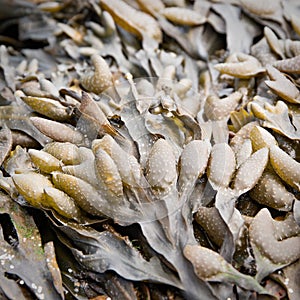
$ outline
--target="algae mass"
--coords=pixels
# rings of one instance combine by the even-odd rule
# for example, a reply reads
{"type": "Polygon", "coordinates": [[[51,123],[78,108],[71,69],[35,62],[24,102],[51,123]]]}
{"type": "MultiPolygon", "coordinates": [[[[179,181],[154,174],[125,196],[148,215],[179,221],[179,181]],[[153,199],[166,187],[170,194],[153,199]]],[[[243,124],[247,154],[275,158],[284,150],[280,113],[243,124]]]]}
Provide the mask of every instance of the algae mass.
{"type": "Polygon", "coordinates": [[[251,1],[247,0],[214,1],[162,0],[66,1],[22,0],[16,1],[0,0],[0,218],[0,295],[5,299],[137,299],[179,299],[196,300],[219,299],[269,299],[296,300],[300,298],[299,282],[300,258],[299,146],[300,60],[300,7],[296,0],[251,1]]]}

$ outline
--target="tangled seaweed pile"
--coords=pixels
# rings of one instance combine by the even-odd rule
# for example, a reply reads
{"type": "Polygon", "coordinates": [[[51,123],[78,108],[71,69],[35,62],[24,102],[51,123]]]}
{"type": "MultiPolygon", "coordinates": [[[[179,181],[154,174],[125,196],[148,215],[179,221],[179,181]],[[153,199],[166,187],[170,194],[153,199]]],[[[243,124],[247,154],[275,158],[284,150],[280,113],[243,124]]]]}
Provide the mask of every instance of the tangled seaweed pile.
{"type": "Polygon", "coordinates": [[[299,299],[300,245],[300,170],[299,155],[300,125],[300,93],[298,88],[300,69],[300,5],[295,1],[268,0],[196,1],[173,0],[151,1],[146,0],[56,1],[2,1],[4,9],[0,13],[0,102],[1,141],[0,212],[0,299],[161,299],[299,299]]]}

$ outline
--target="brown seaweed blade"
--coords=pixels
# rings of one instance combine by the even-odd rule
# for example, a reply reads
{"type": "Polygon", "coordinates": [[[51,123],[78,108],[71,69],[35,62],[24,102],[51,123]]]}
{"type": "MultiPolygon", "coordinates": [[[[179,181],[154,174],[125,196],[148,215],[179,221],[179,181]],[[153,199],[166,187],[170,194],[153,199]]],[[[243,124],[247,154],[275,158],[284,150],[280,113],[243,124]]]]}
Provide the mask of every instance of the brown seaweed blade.
{"type": "Polygon", "coordinates": [[[99,185],[98,187],[101,192],[101,194],[105,196],[110,203],[111,201],[111,205],[120,205],[123,201],[123,187],[121,177],[117,167],[115,163],[108,153],[100,148],[94,152],[95,156],[95,169],[99,185]]]}
{"type": "Polygon", "coordinates": [[[291,121],[290,118],[288,107],[283,101],[277,101],[276,105],[274,106],[270,104],[266,103],[263,109],[259,104],[255,103],[256,102],[251,103],[251,110],[255,116],[263,121],[263,126],[270,128],[279,133],[291,139],[295,140],[299,139],[300,135],[298,127],[297,118],[291,115],[292,119],[291,121]]]}
{"type": "MultiPolygon", "coordinates": [[[[117,130],[110,124],[106,116],[102,110],[87,92],[82,92],[82,96],[81,103],[79,109],[79,110],[82,114],[81,117],[83,123],[87,123],[91,122],[97,130],[96,135],[97,136],[98,131],[102,134],[106,133],[110,134],[114,136],[118,134],[117,130]]],[[[81,128],[80,127],[78,121],[77,127],[81,128]]]]}
{"type": "Polygon", "coordinates": [[[262,148],[250,156],[239,168],[236,173],[233,186],[235,191],[239,194],[245,193],[247,191],[253,188],[258,181],[262,174],[267,164],[268,160],[268,156],[269,152],[267,148],[262,148]]]}
{"type": "Polygon", "coordinates": [[[107,152],[111,157],[114,161],[117,167],[121,177],[123,183],[131,187],[136,187],[142,185],[142,171],[140,166],[136,158],[132,155],[128,153],[123,149],[121,147],[110,135],[106,135],[100,140],[94,140],[92,146],[94,153],[99,148],[100,148],[107,152]]]}
{"type": "MultiPolygon", "coordinates": [[[[0,180],[0,187],[22,205],[24,197],[35,206],[47,214],[36,214],[51,220],[59,241],[53,240],[64,283],[74,298],[95,298],[100,288],[112,298],[135,299],[139,298],[234,299],[260,298],[265,291],[259,284],[263,276],[272,275],[266,281],[267,288],[281,266],[278,253],[271,252],[280,244],[295,251],[293,241],[299,241],[300,207],[296,195],[298,188],[298,146],[300,122],[297,60],[300,53],[298,22],[299,12],[297,1],[266,0],[196,1],[174,0],[110,0],[92,1],[47,2],[38,4],[38,13],[3,22],[0,26],[0,41],[10,45],[0,47],[0,107],[3,171],[0,180]],[[204,203],[210,207],[201,207],[195,217],[208,236],[207,243],[219,253],[197,245],[193,213],[204,203]],[[27,145],[28,151],[16,146],[15,129],[34,137],[41,145],[27,145]],[[263,211],[264,221],[257,209],[268,206],[282,211],[269,210],[284,221],[275,221],[263,211]],[[73,254],[70,260],[57,246],[62,242],[73,254]],[[237,270],[253,272],[256,266],[258,271],[257,278],[240,274],[237,270]],[[143,76],[157,76],[161,78],[142,79],[144,85],[133,79],[143,76]],[[222,144],[221,151],[211,154],[210,141],[217,148],[222,144]],[[19,30],[19,41],[13,42],[16,37],[11,28],[19,30]],[[263,34],[263,38],[251,48],[252,43],[263,34]],[[206,79],[201,88],[199,84],[199,76],[206,79]],[[280,67],[288,69],[289,76],[284,75],[280,67]],[[83,57],[91,57],[91,67],[83,57]],[[277,142],[284,151],[277,153],[277,142]],[[174,80],[171,85],[163,77],[174,80]],[[274,249],[266,249],[268,241],[274,249]],[[127,78],[127,84],[117,84],[127,78]],[[252,202],[249,195],[261,203],[252,202]],[[255,218],[243,217],[242,212],[255,218]]],[[[34,263],[8,248],[15,241],[3,238],[8,214],[20,237],[19,244],[24,243],[18,208],[9,198],[0,196],[0,231],[1,255],[0,289],[7,298],[20,299],[21,290],[16,282],[7,278],[6,274],[24,283],[36,298],[43,298],[32,283],[38,282],[45,292],[44,298],[55,299],[60,295],[47,295],[45,276],[39,272],[40,280],[27,271],[35,268],[34,263]],[[9,211],[3,209],[3,203],[11,203],[9,211]],[[8,261],[6,253],[14,255],[8,261]]],[[[46,247],[49,269],[54,267],[58,293],[62,293],[53,247],[46,247]]],[[[2,5],[9,18],[12,13],[11,4],[2,5]]],[[[292,273],[289,282],[296,281],[296,273],[292,273]]],[[[17,10],[23,0],[15,0],[17,10]]],[[[286,257],[285,249],[280,249],[286,257]]]]}
{"type": "Polygon", "coordinates": [[[211,147],[210,143],[206,141],[194,140],[187,144],[181,154],[180,161],[180,171],[178,181],[178,189],[180,194],[186,193],[190,193],[191,191],[190,189],[195,185],[196,180],[202,176],[207,166],[210,153],[211,147]]]}
{"type": "Polygon", "coordinates": [[[281,211],[291,211],[292,207],[295,200],[295,196],[292,193],[288,192],[279,176],[275,173],[271,171],[265,171],[262,175],[258,182],[253,189],[249,193],[251,197],[259,203],[277,209],[281,211]]]}
{"type": "Polygon", "coordinates": [[[12,139],[12,135],[11,131],[7,126],[3,126],[3,127],[0,131],[0,164],[1,166],[4,160],[8,155],[11,149],[13,140],[12,139]]]}
{"type": "Polygon", "coordinates": [[[106,62],[101,56],[97,54],[93,54],[91,57],[91,60],[94,67],[94,71],[92,73],[91,71],[82,75],[81,79],[81,83],[84,88],[88,91],[90,92],[94,92],[95,94],[99,94],[113,85],[113,77],[109,67],[106,62]]]}
{"type": "Polygon", "coordinates": [[[283,180],[290,185],[295,188],[299,190],[300,188],[300,164],[285,152],[282,150],[277,146],[272,146],[270,149],[270,161],[275,171],[281,178],[283,180]]]}
{"type": "Polygon", "coordinates": [[[235,53],[231,55],[227,58],[226,62],[217,64],[214,67],[222,74],[227,74],[238,78],[247,79],[258,75],[265,72],[265,70],[257,59],[253,56],[242,53],[235,53]]]}
{"type": "Polygon", "coordinates": [[[206,100],[204,107],[204,112],[207,118],[211,120],[220,120],[224,118],[228,118],[231,112],[236,108],[242,97],[242,94],[239,92],[235,92],[224,98],[220,99],[219,97],[213,95],[209,95],[206,100]]]}
{"type": "Polygon", "coordinates": [[[296,86],[289,80],[279,71],[275,68],[271,66],[267,66],[267,72],[272,81],[269,80],[265,81],[266,85],[275,93],[285,100],[291,103],[295,103],[299,104],[300,102],[300,93],[296,86]]]}
{"type": "Polygon", "coordinates": [[[47,268],[47,256],[45,256],[39,231],[32,216],[23,208],[6,195],[0,192],[1,213],[0,214],[1,227],[0,242],[0,255],[1,259],[0,274],[0,278],[1,296],[3,299],[7,298],[24,300],[28,299],[28,293],[32,297],[39,299],[45,299],[54,300],[63,299],[59,292],[56,291],[52,283],[52,279],[51,274],[47,268]],[[10,241],[4,237],[11,235],[10,241]],[[10,278],[19,278],[17,282],[10,278]]]}
{"type": "Polygon", "coordinates": [[[84,138],[82,134],[70,125],[68,126],[59,122],[54,121],[43,118],[37,117],[31,117],[30,119],[35,127],[43,133],[43,134],[57,142],[70,142],[74,144],[79,144],[83,143],[84,138]]]}
{"type": "Polygon", "coordinates": [[[137,10],[130,6],[126,3],[122,1],[112,0],[114,1],[108,0],[104,0],[100,2],[101,6],[111,14],[117,24],[118,24],[126,30],[137,35],[141,37],[145,35],[157,41],[157,42],[161,42],[162,38],[162,33],[155,19],[149,15],[137,10]]]}
{"type": "Polygon", "coordinates": [[[296,74],[300,74],[300,55],[298,55],[292,58],[286,59],[279,61],[274,62],[273,65],[275,67],[281,71],[284,72],[296,74]]]}
{"type": "Polygon", "coordinates": [[[235,269],[228,263],[217,253],[210,249],[201,246],[195,245],[186,245],[183,251],[186,258],[192,263],[194,270],[198,277],[204,280],[211,281],[220,282],[226,282],[236,284],[244,288],[248,289],[253,290],[261,294],[269,294],[257,281],[250,276],[242,274],[235,269]]]}
{"type": "Polygon", "coordinates": [[[235,156],[233,151],[229,145],[225,143],[216,144],[212,147],[210,159],[207,172],[209,180],[215,190],[217,190],[220,188],[224,188],[228,187],[230,183],[234,173],[236,165],[235,156]]]}
{"type": "Polygon", "coordinates": [[[168,7],[161,10],[159,12],[169,20],[176,24],[183,25],[187,25],[191,26],[203,24],[206,20],[206,18],[198,13],[189,9],[185,8],[175,7],[168,7]]]}
{"type": "MultiPolygon", "coordinates": [[[[295,235],[287,238],[276,238],[276,228],[275,226],[276,222],[272,218],[268,209],[264,208],[256,215],[249,228],[251,244],[253,248],[255,257],[257,261],[258,272],[256,276],[257,280],[259,281],[266,276],[274,271],[292,263],[300,257],[300,242],[299,229],[296,223],[293,228],[295,235]],[[264,230],[260,230],[263,226],[264,230]],[[289,252],[285,250],[289,248],[289,252]],[[298,235],[296,234],[298,229],[298,235]]],[[[283,232],[290,229],[290,225],[286,225],[283,232]]],[[[280,222],[284,221],[276,221],[280,222]]]]}
{"type": "Polygon", "coordinates": [[[154,144],[149,154],[149,158],[147,164],[147,170],[146,177],[149,183],[152,187],[160,192],[165,193],[169,191],[177,178],[176,164],[175,157],[173,150],[169,143],[163,139],[158,139],[154,144]]]}

